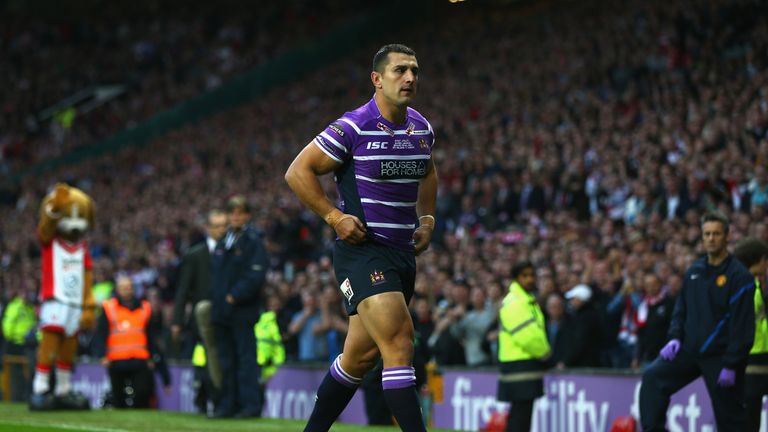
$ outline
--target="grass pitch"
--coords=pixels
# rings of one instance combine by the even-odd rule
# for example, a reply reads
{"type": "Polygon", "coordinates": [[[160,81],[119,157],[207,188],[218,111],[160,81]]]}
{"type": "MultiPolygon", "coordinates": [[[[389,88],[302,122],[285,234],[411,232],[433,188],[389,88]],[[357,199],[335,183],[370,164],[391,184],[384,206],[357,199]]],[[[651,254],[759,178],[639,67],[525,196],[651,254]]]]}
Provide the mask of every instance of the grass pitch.
{"type": "MultiPolygon", "coordinates": [[[[0,403],[0,431],[59,432],[63,431],[104,432],[143,432],[168,431],[195,432],[199,431],[246,432],[266,431],[281,432],[303,431],[305,421],[274,419],[244,419],[210,420],[200,415],[154,410],[96,410],[88,412],[74,411],[30,412],[25,404],[7,403],[0,403]]],[[[330,429],[334,432],[359,432],[360,430],[386,432],[400,430],[393,427],[378,427],[347,424],[337,424],[330,429]]]]}

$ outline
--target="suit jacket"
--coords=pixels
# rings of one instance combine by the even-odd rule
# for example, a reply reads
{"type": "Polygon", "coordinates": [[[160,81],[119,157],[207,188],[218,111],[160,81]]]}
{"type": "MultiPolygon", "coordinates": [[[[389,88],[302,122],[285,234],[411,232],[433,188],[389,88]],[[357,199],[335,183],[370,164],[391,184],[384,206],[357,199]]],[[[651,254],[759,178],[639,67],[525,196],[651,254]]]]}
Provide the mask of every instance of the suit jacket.
{"type": "Polygon", "coordinates": [[[562,360],[566,367],[600,367],[599,361],[600,339],[595,336],[600,334],[601,330],[600,320],[598,311],[591,302],[588,302],[579,309],[567,317],[560,329],[564,343],[562,360]]]}
{"type": "Polygon", "coordinates": [[[260,311],[262,287],[265,281],[269,263],[267,253],[262,241],[261,234],[250,226],[245,226],[234,242],[227,247],[227,237],[231,235],[231,230],[217,245],[212,258],[212,270],[211,274],[212,286],[212,322],[223,324],[230,324],[235,323],[253,325],[257,322],[260,311]],[[234,297],[234,304],[230,304],[225,300],[228,293],[234,297]]]}
{"type": "Polygon", "coordinates": [[[176,298],[173,313],[172,324],[178,325],[182,325],[185,320],[184,312],[187,303],[196,303],[202,300],[211,299],[211,259],[206,240],[191,247],[182,259],[179,281],[176,292],[176,298]]]}

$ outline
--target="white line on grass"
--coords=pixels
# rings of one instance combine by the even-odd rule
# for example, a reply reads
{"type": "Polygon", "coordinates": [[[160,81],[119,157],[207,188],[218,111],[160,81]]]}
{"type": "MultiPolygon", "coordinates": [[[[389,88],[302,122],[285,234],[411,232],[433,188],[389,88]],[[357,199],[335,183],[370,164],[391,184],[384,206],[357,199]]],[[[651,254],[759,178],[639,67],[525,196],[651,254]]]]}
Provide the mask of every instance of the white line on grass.
{"type": "MultiPolygon", "coordinates": [[[[14,421],[0,420],[0,426],[6,425],[57,428],[67,430],[94,432],[133,432],[140,429],[122,429],[81,425],[66,423],[51,423],[31,421],[14,421]]],[[[249,431],[286,431],[286,425],[254,422],[249,425],[249,431]]],[[[299,426],[294,430],[301,430],[299,426]]],[[[217,430],[213,428],[209,430],[217,430]]]]}
{"type": "Polygon", "coordinates": [[[129,430],[112,428],[99,427],[62,423],[53,423],[29,421],[11,421],[1,420],[0,425],[32,426],[39,427],[46,427],[57,428],[66,430],[70,430],[94,432],[130,432],[129,430]]]}

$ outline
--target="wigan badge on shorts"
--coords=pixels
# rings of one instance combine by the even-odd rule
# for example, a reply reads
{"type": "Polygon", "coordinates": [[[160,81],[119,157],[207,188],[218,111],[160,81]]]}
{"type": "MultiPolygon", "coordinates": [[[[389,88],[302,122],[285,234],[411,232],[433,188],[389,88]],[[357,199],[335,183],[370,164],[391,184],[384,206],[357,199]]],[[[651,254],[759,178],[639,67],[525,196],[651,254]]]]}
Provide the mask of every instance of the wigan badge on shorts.
{"type": "Polygon", "coordinates": [[[373,286],[381,284],[386,282],[385,278],[383,273],[379,271],[374,271],[374,272],[370,274],[371,283],[373,286]]]}
{"type": "Polygon", "coordinates": [[[351,285],[349,278],[346,278],[340,286],[340,290],[347,300],[349,302],[354,294],[351,285]]]}

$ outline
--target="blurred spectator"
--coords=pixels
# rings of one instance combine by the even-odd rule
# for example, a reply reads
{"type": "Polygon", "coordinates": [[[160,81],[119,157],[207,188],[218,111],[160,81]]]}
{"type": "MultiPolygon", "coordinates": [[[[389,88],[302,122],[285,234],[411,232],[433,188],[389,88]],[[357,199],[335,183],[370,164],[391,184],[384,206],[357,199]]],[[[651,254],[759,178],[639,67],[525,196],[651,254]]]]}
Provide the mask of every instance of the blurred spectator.
{"type": "Polygon", "coordinates": [[[765,166],[757,166],[755,169],[754,178],[749,182],[748,189],[751,199],[751,203],[752,208],[762,207],[764,208],[768,208],[768,173],[765,166]]]}
{"type": "Polygon", "coordinates": [[[224,237],[216,245],[211,269],[212,295],[211,321],[214,328],[215,344],[219,352],[222,380],[215,418],[237,417],[241,418],[260,417],[263,403],[259,396],[259,379],[261,374],[256,357],[256,343],[254,330],[259,314],[264,283],[269,264],[267,254],[260,235],[250,223],[251,217],[250,205],[244,196],[236,195],[228,199],[227,208],[228,228],[224,237]]]}
{"type": "MultiPolygon", "coordinates": [[[[414,364],[418,361],[422,363],[426,363],[432,358],[429,346],[428,341],[434,329],[435,324],[433,320],[432,311],[429,302],[426,298],[415,296],[411,304],[413,311],[412,317],[414,324],[415,336],[416,340],[414,344],[414,364]]],[[[417,380],[419,378],[417,373],[417,380]]]]}
{"type": "Polygon", "coordinates": [[[565,301],[561,294],[557,293],[551,293],[547,298],[545,307],[547,339],[552,349],[552,354],[549,361],[553,364],[556,364],[562,360],[564,353],[565,341],[562,334],[565,334],[564,327],[566,323],[565,308],[565,301]]]}
{"type": "Polygon", "coordinates": [[[667,341],[667,334],[671,320],[675,299],[662,286],[661,281],[655,273],[644,274],[642,284],[643,298],[637,309],[636,318],[638,328],[637,333],[637,349],[632,364],[632,368],[644,367],[658,357],[658,353],[667,341]]]}
{"type": "MultiPolygon", "coordinates": [[[[227,227],[227,215],[220,210],[215,209],[208,212],[206,223],[206,234],[205,241],[190,248],[183,257],[180,266],[180,273],[173,313],[171,332],[174,343],[179,343],[182,331],[186,323],[192,330],[193,335],[192,340],[195,344],[198,339],[202,339],[206,353],[206,362],[212,382],[216,389],[221,387],[222,377],[211,319],[211,300],[212,296],[211,273],[212,256],[217,244],[225,234],[227,227]],[[187,318],[187,308],[189,304],[193,313],[187,318]]],[[[182,348],[182,356],[188,358],[190,353],[182,348]]]]}
{"type": "MultiPolygon", "coordinates": [[[[151,314],[150,321],[150,327],[159,330],[151,334],[155,348],[154,352],[151,353],[152,357],[153,370],[160,378],[163,385],[163,391],[168,395],[171,390],[171,378],[166,359],[167,346],[166,342],[169,338],[168,332],[169,328],[166,317],[162,308],[162,302],[158,288],[150,288],[147,292],[147,300],[150,305],[151,314]]],[[[152,395],[156,394],[153,384],[153,390],[152,395]]]]}
{"type": "Polygon", "coordinates": [[[598,312],[591,301],[592,291],[587,285],[579,284],[569,290],[564,294],[568,302],[569,315],[562,330],[565,346],[562,360],[558,363],[558,367],[599,367],[599,339],[593,337],[601,331],[598,312]]]}
{"type": "Polygon", "coordinates": [[[466,366],[479,366],[491,364],[490,352],[482,348],[488,330],[492,323],[496,321],[497,311],[490,302],[486,302],[486,296],[484,288],[474,287],[470,293],[470,301],[471,309],[462,316],[459,320],[452,323],[450,327],[450,331],[453,336],[459,340],[464,348],[465,362],[466,366]]]}
{"type": "Polygon", "coordinates": [[[617,343],[611,365],[617,368],[628,368],[631,364],[637,349],[637,337],[638,329],[637,314],[638,308],[643,298],[643,294],[640,289],[636,288],[636,283],[633,279],[642,277],[642,275],[625,278],[620,290],[611,301],[607,308],[609,315],[618,315],[620,318],[620,325],[617,339],[617,343]]]}
{"type": "Polygon", "coordinates": [[[268,382],[277,372],[280,366],[284,363],[286,358],[280,330],[277,321],[277,311],[280,311],[281,303],[279,297],[272,296],[267,299],[267,311],[262,313],[254,329],[257,345],[257,361],[261,370],[261,375],[259,378],[259,385],[260,399],[266,405],[266,386],[268,382]]]}
{"type": "Polygon", "coordinates": [[[339,290],[331,285],[327,285],[323,289],[320,296],[319,305],[321,316],[320,322],[313,327],[313,333],[316,338],[326,338],[327,356],[324,360],[333,361],[341,354],[348,327],[344,305],[339,294],[339,290]]]}
{"type": "MultiPolygon", "coordinates": [[[[34,359],[35,333],[37,320],[34,308],[34,299],[28,294],[21,292],[11,296],[11,300],[0,314],[2,318],[2,338],[4,343],[2,355],[15,356],[23,361],[29,362],[29,366],[35,363],[29,360],[34,359]]],[[[27,402],[31,386],[29,367],[27,373],[23,373],[22,363],[8,363],[9,371],[4,371],[10,378],[10,384],[8,400],[16,402],[27,402]]]]}
{"type": "Polygon", "coordinates": [[[302,302],[303,306],[302,310],[294,315],[288,330],[289,334],[295,335],[298,341],[298,355],[297,359],[300,361],[320,361],[328,358],[327,338],[316,337],[315,328],[320,328],[322,319],[322,314],[318,307],[317,293],[307,290],[302,292],[302,302]]]}
{"type": "Polygon", "coordinates": [[[451,326],[462,319],[470,308],[469,297],[469,287],[465,281],[455,281],[449,285],[450,298],[443,299],[438,307],[438,315],[434,329],[428,341],[429,346],[437,363],[442,366],[453,365],[464,365],[466,361],[465,352],[461,339],[457,338],[454,333],[450,331],[451,326]]]}

